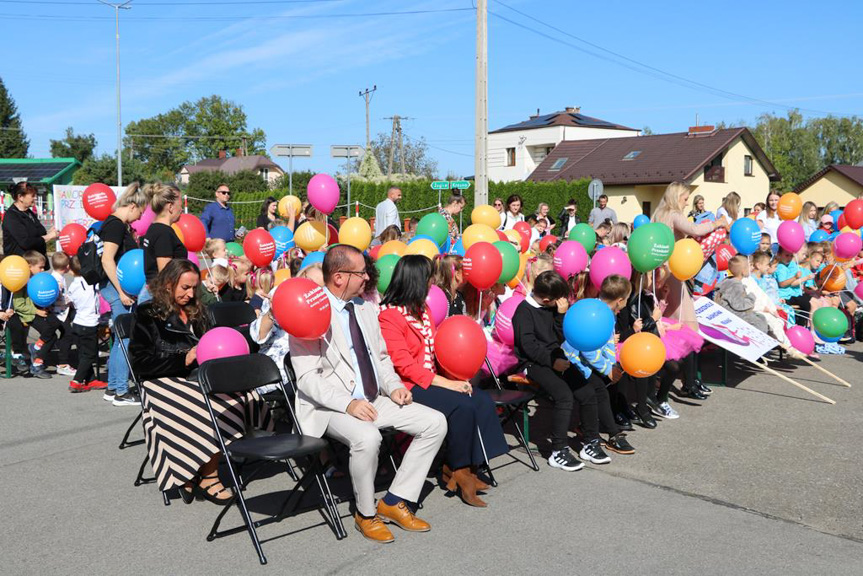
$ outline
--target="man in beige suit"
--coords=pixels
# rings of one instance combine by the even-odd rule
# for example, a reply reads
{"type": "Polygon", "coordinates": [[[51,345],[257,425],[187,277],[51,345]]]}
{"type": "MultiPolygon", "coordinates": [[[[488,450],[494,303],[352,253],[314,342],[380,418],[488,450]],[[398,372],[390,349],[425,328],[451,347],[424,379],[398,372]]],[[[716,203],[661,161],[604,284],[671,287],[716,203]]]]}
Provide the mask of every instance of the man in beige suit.
{"type": "Polygon", "coordinates": [[[357,508],[355,526],[366,538],[378,542],[392,542],[394,537],[384,523],[394,523],[408,531],[424,532],[430,529],[429,524],[413,515],[404,501],[416,502],[433,460],[445,437],[447,428],[445,416],[432,409],[412,402],[412,397],[395,372],[380,331],[376,308],[358,297],[363,291],[368,277],[362,252],[350,246],[339,244],[328,251],[323,263],[324,291],[329,301],[332,316],[330,327],[322,339],[306,340],[290,337],[291,360],[298,380],[297,416],[304,433],[319,437],[327,435],[350,447],[350,471],[357,508]],[[381,439],[380,428],[392,427],[414,438],[386,495],[375,508],[374,485],[381,439]]]}

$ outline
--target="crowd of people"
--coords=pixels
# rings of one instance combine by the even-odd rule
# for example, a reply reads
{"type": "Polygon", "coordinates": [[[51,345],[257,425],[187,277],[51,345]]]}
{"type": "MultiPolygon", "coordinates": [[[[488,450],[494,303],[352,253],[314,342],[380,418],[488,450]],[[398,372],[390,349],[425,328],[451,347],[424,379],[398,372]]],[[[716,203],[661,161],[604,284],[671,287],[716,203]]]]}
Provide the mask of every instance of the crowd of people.
{"type": "MultiPolygon", "coordinates": [[[[859,300],[851,290],[863,278],[863,260],[837,258],[828,237],[835,232],[834,206],[803,205],[799,218],[809,241],[796,253],[783,248],[779,237],[778,194],[772,192],[745,217],[737,193],[728,194],[714,214],[683,182],[670,184],[651,219],[668,227],[676,240],[692,238],[700,243],[709,278],[679,279],[665,263],[649,273],[609,274],[597,282],[587,269],[565,276],[556,268],[555,250],[581,224],[576,199],[568,200],[554,219],[546,202],[526,218],[520,196],[493,200],[502,232],[530,223],[527,247],[511,235],[500,234],[527,258],[518,279],[480,291],[467,280],[464,258],[455,247],[461,233],[455,219],[467,203],[457,194],[439,209],[448,229],[442,252],[434,256],[402,254],[382,291],[373,249],[365,251],[345,243],[333,244],[318,258],[294,246],[267,266],[254,266],[248,257],[228,252],[235,235],[229,188],[221,185],[200,218],[207,230],[203,271],[193,260],[174,226],[183,214],[180,189],[171,184],[129,185],[100,227],[102,278],[94,285],[83,279],[79,257],[56,252],[50,258],[52,273],[62,287],[61,297],[47,309],[35,305],[25,288],[2,296],[7,305],[0,318],[9,325],[17,368],[39,378],[48,378],[49,352],[58,349],[56,374],[72,377],[69,392],[99,391],[113,406],[141,406],[146,441],[160,490],[177,489],[187,503],[198,497],[223,505],[231,501],[231,489],[223,485],[217,473],[220,451],[196,377],[198,341],[210,328],[206,307],[214,302],[249,302],[257,315],[248,332],[261,353],[273,359],[287,380],[286,359],[296,377],[296,418],[305,435],[330,437],[347,447],[358,531],[374,542],[392,542],[388,522],[408,531],[428,531],[429,524],[415,515],[421,490],[443,445],[442,484],[470,506],[487,507],[483,464],[509,451],[495,404],[486,392],[491,376],[518,376],[551,404],[536,412],[549,436],[537,440],[551,468],[571,471],[637,452],[626,434],[681,417],[672,405],[673,396],[704,402],[712,391],[698,379],[697,358],[705,343],[698,330],[692,295],[708,295],[743,320],[777,339],[792,356],[842,353],[841,343],[855,339],[855,321],[837,344],[814,331],[810,316],[821,307],[834,307],[856,320],[859,300]],[[456,378],[441,368],[435,345],[437,324],[427,303],[432,289],[446,296],[446,315],[476,318],[486,333],[489,359],[472,378],[456,378]],[[323,289],[331,311],[330,325],[322,338],[297,338],[274,315],[274,294],[284,278],[304,278],[323,289]],[[597,299],[614,313],[614,331],[597,350],[577,350],[563,334],[567,309],[584,299],[597,299]],[[664,343],[666,356],[659,372],[646,376],[626,374],[618,358],[621,345],[639,333],[652,333],[664,343]],[[375,479],[383,429],[391,427],[412,438],[386,494],[375,503],[375,479]],[[130,340],[113,342],[104,383],[94,376],[100,319],[130,313],[136,318],[130,340]],[[752,216],[762,232],[762,242],[751,256],[727,254],[729,231],[737,220],[752,216]],[[124,253],[142,248],[146,284],[136,295],[125,292],[117,270],[124,253]],[[812,330],[819,352],[798,351],[785,333],[793,325],[812,330]],[[512,339],[497,335],[509,299],[519,299],[510,316],[512,339]],[[149,207],[155,218],[140,238],[132,226],[149,207]],[[120,347],[125,347],[142,389],[129,390],[129,370],[120,347]],[[847,290],[825,287],[825,273],[843,275],[847,290]],[[34,344],[26,345],[30,327],[39,335],[34,344]],[[71,365],[73,343],[77,348],[77,366],[71,365]]],[[[4,253],[24,257],[33,276],[48,268],[47,244],[58,235],[45,229],[31,211],[36,190],[24,182],[12,188],[13,203],[3,222],[4,253]]],[[[251,425],[270,431],[279,424],[264,397],[270,388],[240,395],[219,395],[213,406],[224,438],[240,438],[251,425]]],[[[621,223],[602,195],[586,223],[596,234],[586,249],[593,254],[614,247],[624,251],[639,222],[621,223]]],[[[377,208],[371,247],[411,238],[417,230],[402,230],[397,204],[403,193],[394,186],[377,208]]],[[[285,224],[292,232],[305,222],[331,223],[326,215],[310,205],[281,215],[275,198],[265,200],[257,225],[266,230],[285,224]]]]}

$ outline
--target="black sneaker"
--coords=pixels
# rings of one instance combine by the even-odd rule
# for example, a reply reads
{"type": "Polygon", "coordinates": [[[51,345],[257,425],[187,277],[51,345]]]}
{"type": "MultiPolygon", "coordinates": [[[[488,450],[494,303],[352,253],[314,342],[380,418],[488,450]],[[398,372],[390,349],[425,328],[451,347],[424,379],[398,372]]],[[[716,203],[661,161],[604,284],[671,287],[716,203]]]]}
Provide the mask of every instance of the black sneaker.
{"type": "Polygon", "coordinates": [[[106,389],[103,394],[103,395],[102,399],[108,402],[113,402],[116,395],[116,394],[115,390],[106,389]]]}
{"type": "Polygon", "coordinates": [[[701,380],[696,378],[694,381],[695,386],[703,395],[710,396],[714,391],[704,384],[701,380]]]}
{"type": "Polygon", "coordinates": [[[635,450],[626,439],[626,433],[620,433],[609,438],[604,444],[611,451],[627,455],[635,453],[635,450]]]}
{"type": "Polygon", "coordinates": [[[600,444],[600,440],[596,439],[584,445],[579,454],[579,457],[583,460],[588,461],[594,464],[605,464],[611,461],[610,457],[604,452],[600,444]]]}
{"type": "Polygon", "coordinates": [[[47,371],[44,365],[31,365],[30,370],[30,375],[36,378],[43,379],[50,379],[51,375],[47,371]]]}
{"type": "Polygon", "coordinates": [[[657,426],[657,422],[652,416],[650,410],[648,409],[647,413],[643,415],[637,413],[634,421],[633,419],[633,423],[645,428],[650,429],[655,429],[657,426]]]}
{"type": "Polygon", "coordinates": [[[552,453],[548,460],[550,466],[567,471],[576,471],[581,469],[584,467],[584,463],[580,461],[570,452],[568,446],[560,450],[552,452],[552,453]]]}
{"type": "Polygon", "coordinates": [[[615,422],[620,429],[627,431],[635,431],[631,421],[622,413],[618,412],[614,414],[614,418],[615,422]]]}
{"type": "Polygon", "coordinates": [[[690,398],[703,401],[707,399],[707,396],[700,391],[697,387],[694,386],[690,388],[685,387],[681,387],[680,391],[678,396],[684,398],[690,398]]]}
{"type": "Polygon", "coordinates": [[[140,406],[141,402],[139,398],[128,391],[127,393],[115,395],[112,402],[113,406],[140,406]]]}

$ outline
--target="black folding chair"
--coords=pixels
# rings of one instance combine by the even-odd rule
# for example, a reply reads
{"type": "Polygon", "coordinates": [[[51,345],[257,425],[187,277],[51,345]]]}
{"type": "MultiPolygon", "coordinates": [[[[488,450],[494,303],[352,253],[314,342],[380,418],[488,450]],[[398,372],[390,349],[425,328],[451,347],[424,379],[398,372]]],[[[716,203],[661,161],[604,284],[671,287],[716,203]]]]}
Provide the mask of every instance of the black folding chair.
{"type": "Polygon", "coordinates": [[[245,337],[249,344],[251,353],[256,353],[259,349],[259,345],[251,338],[250,331],[250,325],[257,317],[254,309],[248,302],[217,302],[210,304],[207,308],[210,321],[212,327],[228,327],[233,328],[240,332],[245,337]]]}
{"type": "Polygon", "coordinates": [[[262,565],[266,562],[255,528],[281,520],[290,512],[295,512],[312,483],[316,480],[323,503],[324,515],[339,541],[347,536],[337,505],[321,467],[319,455],[328,445],[323,439],[303,435],[286,392],[279,370],[274,361],[265,355],[252,355],[211,360],[204,363],[199,369],[199,382],[217,439],[230,475],[233,496],[217,517],[207,537],[208,541],[242,531],[243,526],[221,531],[217,530],[227,512],[236,502],[262,565]],[[211,396],[217,394],[232,394],[246,392],[271,384],[277,384],[283,395],[297,433],[264,433],[253,431],[226,445],[213,409],[211,396]],[[270,463],[281,462],[289,464],[290,460],[307,462],[305,472],[290,493],[278,514],[260,521],[252,521],[243,492],[248,484],[265,466],[259,466],[241,480],[235,467],[239,463],[246,465],[252,462],[270,463]]]}

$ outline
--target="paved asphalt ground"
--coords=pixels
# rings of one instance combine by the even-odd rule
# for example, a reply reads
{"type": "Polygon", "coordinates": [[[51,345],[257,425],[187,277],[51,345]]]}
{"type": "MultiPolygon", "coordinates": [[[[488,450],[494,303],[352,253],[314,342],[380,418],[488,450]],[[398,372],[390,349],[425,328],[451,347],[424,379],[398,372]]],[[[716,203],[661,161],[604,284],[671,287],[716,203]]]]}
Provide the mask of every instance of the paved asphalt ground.
{"type": "MultiPolygon", "coordinates": [[[[350,535],[339,543],[313,511],[259,529],[270,564],[261,567],[245,532],[210,542],[204,540],[218,507],[204,502],[164,506],[154,485],[134,487],[132,482],[145,450],[140,446],[118,451],[117,443],[137,408],[114,408],[95,393],[69,395],[64,378],[0,380],[0,467],[3,490],[0,512],[5,524],[0,549],[0,574],[236,574],[240,573],[463,574],[707,574],[850,575],[863,573],[863,467],[858,449],[863,443],[863,381],[859,377],[863,345],[857,344],[843,357],[826,357],[821,364],[856,385],[851,389],[840,387],[809,366],[786,366],[788,375],[838,401],[831,407],[779,379],[732,366],[729,388],[720,388],[702,405],[676,403],[682,418],[630,434],[636,456],[614,456],[611,464],[570,473],[550,469],[543,461],[538,473],[503,456],[494,462],[500,485],[488,494],[489,509],[471,509],[432,486],[421,515],[434,526],[429,534],[408,534],[395,528],[396,543],[382,547],[365,541],[353,528],[347,502],[339,507],[350,535]]],[[[269,490],[287,490],[290,480],[281,473],[252,484],[248,492],[253,510],[272,510],[279,501],[260,495],[269,490]]],[[[542,428],[543,406],[531,422],[535,432],[542,428]]],[[[225,520],[230,526],[241,520],[234,509],[225,520]]],[[[334,487],[342,495],[350,492],[343,480],[334,487]]]]}

